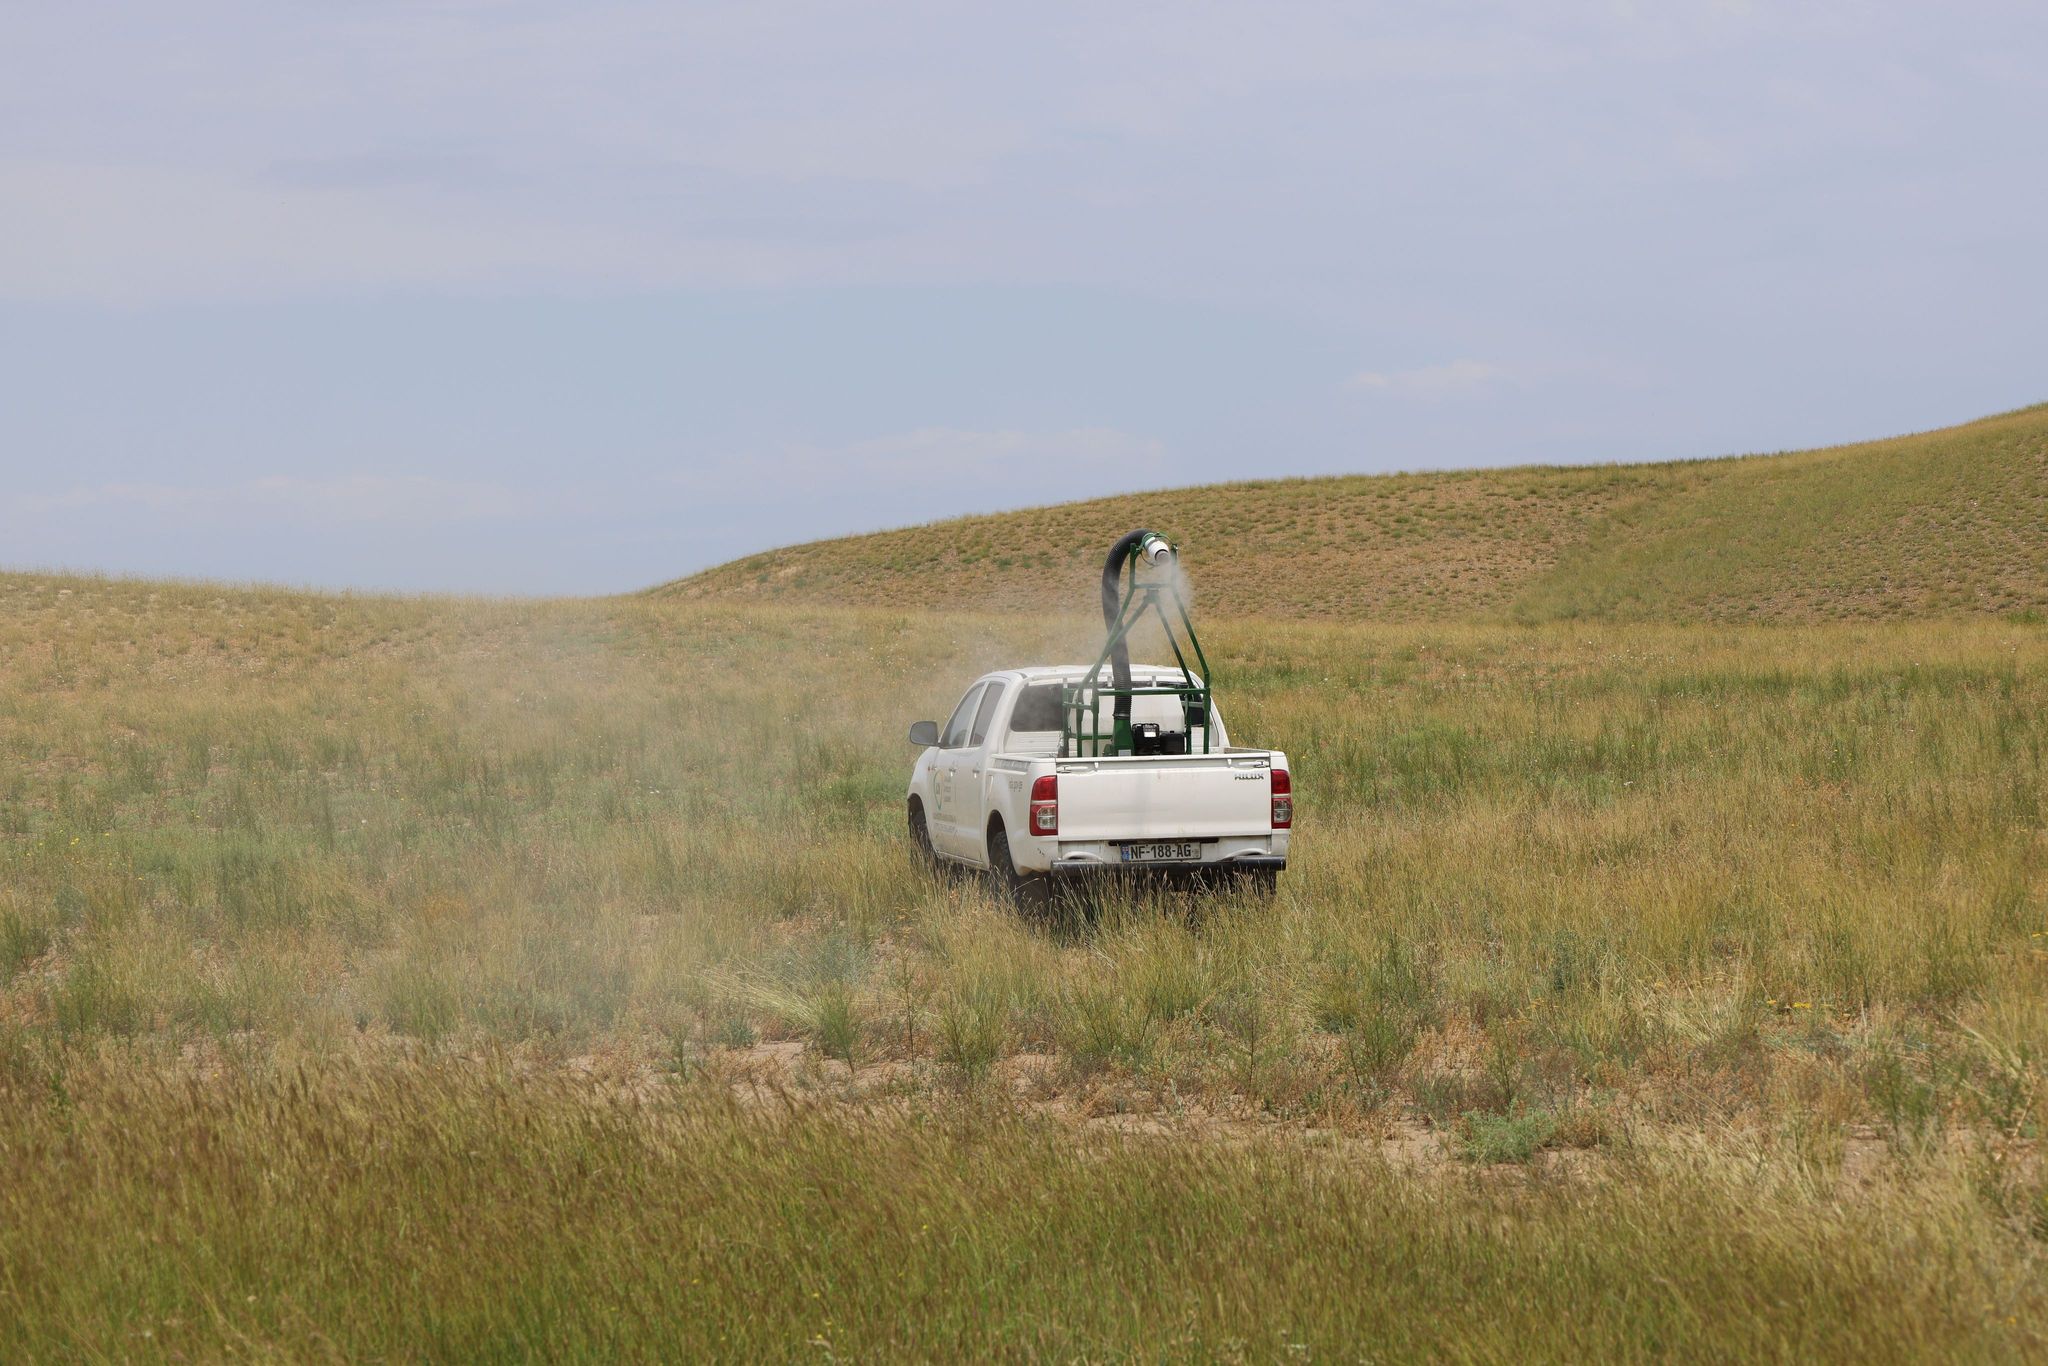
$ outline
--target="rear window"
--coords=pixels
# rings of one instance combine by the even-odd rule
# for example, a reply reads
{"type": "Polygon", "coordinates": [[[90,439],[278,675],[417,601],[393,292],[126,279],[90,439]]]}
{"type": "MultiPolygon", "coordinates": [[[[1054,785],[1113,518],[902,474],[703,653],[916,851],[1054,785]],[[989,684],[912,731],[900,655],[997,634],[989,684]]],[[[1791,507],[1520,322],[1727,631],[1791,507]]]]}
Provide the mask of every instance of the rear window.
{"type": "Polygon", "coordinates": [[[1010,724],[1011,731],[1057,731],[1062,729],[1062,684],[1053,683],[1027,686],[1023,691],[1014,709],[1010,724]]]}

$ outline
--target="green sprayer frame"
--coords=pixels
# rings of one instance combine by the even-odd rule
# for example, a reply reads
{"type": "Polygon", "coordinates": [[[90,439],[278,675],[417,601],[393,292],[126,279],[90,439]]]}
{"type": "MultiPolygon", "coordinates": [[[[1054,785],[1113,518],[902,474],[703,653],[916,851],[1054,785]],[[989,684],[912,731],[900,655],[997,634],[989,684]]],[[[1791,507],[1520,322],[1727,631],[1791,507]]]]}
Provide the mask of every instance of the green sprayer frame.
{"type": "Polygon", "coordinates": [[[1060,757],[1099,757],[1134,753],[1134,736],[1128,715],[1115,715],[1113,733],[1105,738],[1101,726],[1102,700],[1143,696],[1176,696],[1181,698],[1189,736],[1188,752],[1212,753],[1213,715],[1210,669],[1181,594],[1171,580],[1139,581],[1137,556],[1130,557],[1127,586],[1115,620],[1110,625],[1104,647],[1090,670],[1078,683],[1064,684],[1060,757]],[[1119,688],[1102,686],[1102,675],[1118,645],[1125,640],[1149,610],[1156,615],[1182,674],[1182,685],[1119,688]],[[1173,627],[1176,619],[1201,670],[1198,683],[1173,627]],[[1194,729],[1201,730],[1201,749],[1194,750],[1194,729]],[[1173,606],[1174,618],[1168,618],[1165,603],[1173,606]]]}

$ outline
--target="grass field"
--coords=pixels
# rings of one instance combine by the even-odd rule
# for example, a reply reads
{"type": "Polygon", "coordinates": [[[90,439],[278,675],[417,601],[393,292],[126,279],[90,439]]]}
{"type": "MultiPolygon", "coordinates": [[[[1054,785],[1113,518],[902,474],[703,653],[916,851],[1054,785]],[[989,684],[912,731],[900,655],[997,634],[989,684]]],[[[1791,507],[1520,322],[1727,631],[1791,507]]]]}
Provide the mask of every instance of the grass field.
{"type": "MultiPolygon", "coordinates": [[[[1093,924],[1025,925],[977,884],[914,875],[901,836],[906,723],[938,714],[982,667],[1086,652],[1088,620],[643,597],[571,604],[401,600],[7,574],[0,597],[0,1357],[606,1356],[1389,1359],[1633,1356],[2031,1359],[2048,1352],[2048,1182],[2039,1153],[2048,1075],[2048,633],[2027,617],[1780,625],[1553,620],[1358,625],[1217,621],[1205,636],[1234,733],[1290,750],[1301,803],[1293,869],[1275,904],[1112,903],[1093,924]]],[[[1635,552],[1588,536],[1573,553],[1603,564],[1635,552]]]]}
{"type": "Polygon", "coordinates": [[[1610,619],[1798,622],[1946,617],[2048,611],[2048,404],[1935,432],[1800,453],[1691,462],[1249,482],[1126,496],[951,521],[776,550],[708,570],[661,590],[687,600],[777,601],[955,610],[969,602],[990,610],[1062,611],[1087,600],[1105,546],[1131,527],[1150,524],[1179,540],[1198,581],[1205,611],[1232,616],[1381,621],[1610,619]]]}

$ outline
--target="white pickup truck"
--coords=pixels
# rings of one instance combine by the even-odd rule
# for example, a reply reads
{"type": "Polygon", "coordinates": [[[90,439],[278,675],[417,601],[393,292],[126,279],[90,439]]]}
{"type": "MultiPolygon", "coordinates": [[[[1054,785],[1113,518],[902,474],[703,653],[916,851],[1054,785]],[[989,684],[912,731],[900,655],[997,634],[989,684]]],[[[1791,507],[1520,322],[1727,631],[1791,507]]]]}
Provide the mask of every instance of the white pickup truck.
{"type": "Polygon", "coordinates": [[[1136,873],[1180,883],[1232,882],[1270,892],[1286,862],[1294,808],[1287,757],[1275,750],[1233,747],[1204,689],[1197,708],[1182,705],[1202,681],[1183,669],[1134,665],[1128,723],[1140,753],[1101,753],[1102,744],[1074,743],[1068,700],[1094,673],[1086,666],[1028,668],[991,673],[973,682],[943,727],[927,720],[911,727],[910,740],[922,746],[907,792],[909,837],[925,860],[990,870],[1024,909],[1041,909],[1063,884],[1111,873],[1136,873]]]}

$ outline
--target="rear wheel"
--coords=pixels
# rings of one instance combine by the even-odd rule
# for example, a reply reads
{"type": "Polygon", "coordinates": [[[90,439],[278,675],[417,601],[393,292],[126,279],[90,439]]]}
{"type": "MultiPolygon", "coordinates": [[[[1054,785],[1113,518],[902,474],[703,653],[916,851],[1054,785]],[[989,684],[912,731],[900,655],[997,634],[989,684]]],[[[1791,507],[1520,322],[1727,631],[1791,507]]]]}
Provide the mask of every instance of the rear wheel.
{"type": "Polygon", "coordinates": [[[931,838],[927,820],[921,802],[913,800],[909,805],[908,818],[908,830],[914,864],[920,869],[926,871],[938,871],[939,863],[931,838]]]}
{"type": "Polygon", "coordinates": [[[1028,876],[1017,871],[1011,855],[1006,831],[998,824],[988,836],[988,850],[990,867],[999,887],[1021,913],[1035,918],[1045,915],[1051,901],[1051,891],[1048,877],[1044,875],[1028,876]]]}

